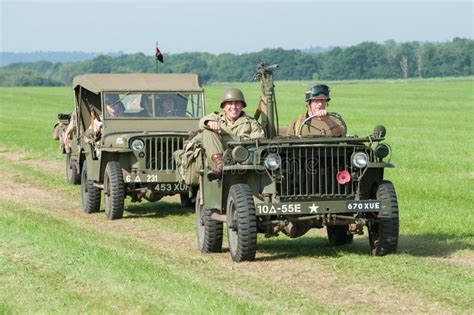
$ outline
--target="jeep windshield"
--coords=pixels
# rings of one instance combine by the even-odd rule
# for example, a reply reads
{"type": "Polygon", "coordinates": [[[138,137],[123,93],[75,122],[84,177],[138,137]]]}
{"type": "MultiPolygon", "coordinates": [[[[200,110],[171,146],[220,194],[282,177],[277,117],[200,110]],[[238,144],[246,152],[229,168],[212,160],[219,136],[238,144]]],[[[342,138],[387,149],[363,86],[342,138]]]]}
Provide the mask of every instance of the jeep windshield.
{"type": "Polygon", "coordinates": [[[109,92],[104,94],[103,99],[104,119],[119,119],[138,118],[142,119],[173,118],[198,118],[202,117],[203,109],[203,97],[202,93],[175,92],[174,93],[126,92],[109,92]]]}

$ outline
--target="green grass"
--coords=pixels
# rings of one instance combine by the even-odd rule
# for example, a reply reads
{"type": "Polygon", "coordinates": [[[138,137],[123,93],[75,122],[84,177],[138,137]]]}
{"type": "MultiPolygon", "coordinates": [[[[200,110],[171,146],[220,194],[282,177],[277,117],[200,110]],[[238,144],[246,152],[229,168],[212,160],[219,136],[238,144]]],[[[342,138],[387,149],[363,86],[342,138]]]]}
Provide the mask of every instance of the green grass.
{"type": "MultiPolygon", "coordinates": [[[[392,161],[397,167],[386,171],[385,177],[394,182],[398,196],[401,219],[399,254],[379,258],[369,257],[367,236],[356,236],[354,244],[335,248],[328,247],[324,231],[316,230],[299,239],[278,238],[268,239],[259,236],[257,262],[233,264],[227,254],[203,255],[196,250],[194,232],[194,214],[188,209],[182,209],[170,199],[154,203],[133,204],[128,201],[125,219],[108,223],[103,213],[89,215],[81,214],[79,187],[67,185],[63,174],[52,173],[27,164],[28,160],[55,160],[62,163],[64,158],[51,138],[52,127],[59,112],[71,112],[73,91],[69,88],[0,88],[0,153],[21,152],[26,156],[17,162],[0,155],[0,185],[8,178],[19,191],[30,186],[47,195],[58,196],[69,202],[64,208],[51,202],[34,203],[28,196],[12,199],[0,192],[0,313],[240,313],[391,312],[472,312],[474,291],[472,262],[474,255],[473,211],[474,171],[474,84],[472,78],[462,79],[435,80],[330,82],[332,100],[329,109],[343,114],[351,134],[366,135],[378,124],[387,126],[387,141],[393,148],[392,161]]],[[[276,82],[281,123],[286,124],[305,109],[304,91],[310,82],[276,82]]],[[[207,111],[218,110],[221,95],[229,85],[206,86],[207,111]]],[[[253,114],[259,95],[258,84],[234,84],[244,90],[248,105],[247,112],[253,114]]]]}

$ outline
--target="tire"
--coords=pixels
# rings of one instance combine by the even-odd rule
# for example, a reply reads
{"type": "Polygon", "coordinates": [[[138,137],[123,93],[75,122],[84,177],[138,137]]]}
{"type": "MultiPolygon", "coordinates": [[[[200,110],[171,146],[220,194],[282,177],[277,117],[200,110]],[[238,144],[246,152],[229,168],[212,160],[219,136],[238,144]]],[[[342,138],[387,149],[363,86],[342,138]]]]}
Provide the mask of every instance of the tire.
{"type": "Polygon", "coordinates": [[[375,223],[368,225],[369,237],[369,242],[371,250],[371,254],[374,256],[383,256],[397,252],[399,233],[399,212],[397,198],[394,186],[390,181],[380,181],[377,185],[374,197],[381,200],[388,200],[390,203],[390,208],[387,214],[380,213],[377,217],[375,223]]]}
{"type": "Polygon", "coordinates": [[[84,161],[82,170],[81,175],[81,195],[83,210],[86,213],[90,214],[99,211],[100,207],[101,192],[99,188],[98,188],[93,185],[93,181],[88,180],[87,175],[87,165],[86,161],[84,161]]]}
{"type": "Polygon", "coordinates": [[[77,185],[81,183],[81,176],[82,175],[77,172],[77,164],[75,163],[71,163],[71,153],[67,153],[66,156],[66,176],[67,180],[70,184],[77,185]]]}
{"type": "Polygon", "coordinates": [[[195,208],[195,204],[192,199],[192,198],[189,197],[189,192],[184,192],[186,193],[180,193],[180,199],[181,207],[184,208],[195,208]]]}
{"type": "Polygon", "coordinates": [[[196,229],[197,243],[199,250],[203,253],[216,253],[222,251],[223,229],[223,223],[221,222],[212,220],[211,217],[212,211],[208,210],[204,211],[204,210],[200,204],[200,190],[197,193],[195,207],[196,229]]]}
{"type": "Polygon", "coordinates": [[[119,219],[123,218],[125,193],[122,169],[120,163],[116,161],[111,161],[107,163],[104,175],[104,202],[105,212],[107,219],[112,220],[119,219]]]}
{"type": "Polygon", "coordinates": [[[331,246],[339,246],[347,244],[352,243],[353,239],[353,234],[348,234],[348,225],[338,225],[334,226],[327,226],[327,233],[329,242],[331,246]]]}
{"type": "Polygon", "coordinates": [[[238,262],[255,260],[257,240],[257,228],[254,202],[252,193],[249,186],[245,184],[236,184],[230,187],[228,198],[227,207],[227,225],[229,245],[229,250],[233,261],[238,262]]]}

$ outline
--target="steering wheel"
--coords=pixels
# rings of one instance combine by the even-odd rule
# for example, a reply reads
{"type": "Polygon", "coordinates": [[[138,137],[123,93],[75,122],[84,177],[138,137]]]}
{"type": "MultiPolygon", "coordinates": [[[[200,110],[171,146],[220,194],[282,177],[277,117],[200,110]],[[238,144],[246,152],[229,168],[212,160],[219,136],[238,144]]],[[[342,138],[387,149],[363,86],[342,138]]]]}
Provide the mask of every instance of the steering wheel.
{"type": "MultiPolygon", "coordinates": [[[[316,117],[316,115],[312,115],[312,116],[307,117],[301,124],[298,131],[297,136],[301,136],[301,131],[302,133],[303,128],[306,124],[307,122],[312,120],[312,119],[316,117]]],[[[316,127],[311,124],[308,124],[308,127],[312,128],[316,130],[320,133],[319,136],[323,136],[326,135],[326,131],[325,129],[321,129],[316,127]]]]}

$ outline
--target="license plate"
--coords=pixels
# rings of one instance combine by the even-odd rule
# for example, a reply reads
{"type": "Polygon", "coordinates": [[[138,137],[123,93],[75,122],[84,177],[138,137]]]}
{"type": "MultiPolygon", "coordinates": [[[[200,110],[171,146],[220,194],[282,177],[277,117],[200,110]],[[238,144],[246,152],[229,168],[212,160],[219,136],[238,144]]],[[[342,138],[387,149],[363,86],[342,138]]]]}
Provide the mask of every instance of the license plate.
{"type": "Polygon", "coordinates": [[[303,213],[302,208],[300,203],[290,203],[286,204],[257,204],[256,207],[256,215],[267,215],[278,214],[282,215],[287,214],[299,214],[303,213]]]}
{"type": "Polygon", "coordinates": [[[155,186],[155,190],[159,192],[181,192],[188,191],[188,186],[184,184],[180,183],[160,183],[155,186]]]}
{"type": "Polygon", "coordinates": [[[380,200],[353,200],[351,201],[347,201],[346,204],[346,209],[349,211],[357,212],[374,211],[381,211],[382,209],[382,204],[380,200]]]}

